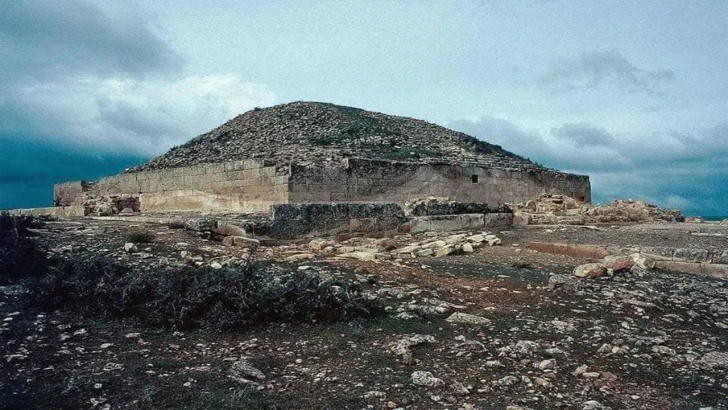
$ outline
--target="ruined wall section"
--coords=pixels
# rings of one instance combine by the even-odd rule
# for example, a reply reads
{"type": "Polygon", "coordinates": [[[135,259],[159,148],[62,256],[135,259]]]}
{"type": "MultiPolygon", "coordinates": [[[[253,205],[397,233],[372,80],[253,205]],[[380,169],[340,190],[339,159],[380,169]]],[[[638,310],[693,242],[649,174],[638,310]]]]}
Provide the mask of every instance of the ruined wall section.
{"type": "Polygon", "coordinates": [[[30,208],[24,209],[14,209],[9,211],[10,214],[19,216],[23,215],[38,216],[51,216],[63,218],[85,217],[85,211],[83,206],[55,206],[53,207],[30,208]]]}
{"type": "Polygon", "coordinates": [[[84,199],[84,192],[87,192],[93,185],[93,183],[82,181],[74,181],[70,182],[66,182],[57,184],[54,187],[54,206],[60,207],[73,206],[82,206],[84,199]]]}
{"type": "Polygon", "coordinates": [[[346,159],[342,168],[323,168],[295,165],[291,166],[289,203],[359,202],[380,202],[401,203],[418,198],[431,196],[446,197],[456,201],[495,204],[521,202],[538,196],[543,193],[564,194],[582,199],[588,203],[591,199],[589,177],[585,176],[548,171],[544,172],[532,170],[525,171],[496,169],[477,166],[465,166],[446,164],[423,164],[355,159],[346,159]]]}
{"type": "Polygon", "coordinates": [[[268,212],[270,205],[288,202],[288,178],[289,170],[287,166],[279,167],[265,161],[246,160],[166,169],[121,174],[99,180],[91,191],[91,195],[108,196],[124,194],[139,194],[140,208],[141,212],[160,211],[207,211],[268,212]]]}

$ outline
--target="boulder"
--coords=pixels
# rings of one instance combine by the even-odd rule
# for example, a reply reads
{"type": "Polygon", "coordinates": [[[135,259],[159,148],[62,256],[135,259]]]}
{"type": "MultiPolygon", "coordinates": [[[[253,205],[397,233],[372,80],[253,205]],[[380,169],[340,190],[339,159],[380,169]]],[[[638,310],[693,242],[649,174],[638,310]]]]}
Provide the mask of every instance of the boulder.
{"type": "Polygon", "coordinates": [[[396,253],[411,253],[419,251],[422,248],[418,245],[408,245],[403,247],[396,250],[396,253]]]}
{"type": "Polygon", "coordinates": [[[414,359],[411,347],[414,346],[426,343],[435,343],[436,339],[430,335],[415,334],[404,338],[390,345],[390,350],[393,354],[401,359],[404,364],[410,365],[416,363],[416,359],[414,359]]]}
{"type": "Polygon", "coordinates": [[[428,371],[414,371],[411,376],[412,383],[419,386],[432,387],[438,387],[444,385],[444,380],[434,377],[432,373],[428,371]]]}
{"type": "Polygon", "coordinates": [[[548,289],[552,291],[556,289],[563,288],[566,290],[572,289],[578,285],[579,279],[573,276],[569,275],[560,274],[556,274],[549,277],[549,282],[548,289]]]}
{"type": "Polygon", "coordinates": [[[310,241],[308,245],[311,250],[314,251],[320,251],[324,249],[329,246],[334,246],[335,242],[328,240],[318,238],[310,241]]]}
{"type": "Polygon", "coordinates": [[[650,256],[639,253],[633,253],[631,256],[634,262],[634,266],[636,266],[642,269],[649,270],[655,269],[656,265],[656,260],[650,256]]]}
{"type": "Polygon", "coordinates": [[[377,251],[355,251],[353,252],[346,253],[338,255],[341,257],[360,260],[363,261],[375,261],[377,258],[377,251]]]}
{"type": "Polygon", "coordinates": [[[478,234],[476,235],[470,236],[466,238],[467,241],[480,244],[481,243],[483,243],[486,239],[485,240],[486,235],[484,234],[478,234]]]}
{"type": "Polygon", "coordinates": [[[296,254],[290,255],[284,258],[285,260],[290,262],[294,262],[313,259],[315,255],[311,253],[300,253],[296,254]]]}
{"type": "Polygon", "coordinates": [[[616,273],[621,272],[628,271],[633,267],[634,261],[632,257],[628,256],[618,255],[608,256],[604,258],[603,263],[606,268],[611,270],[616,273]]]}
{"type": "Polygon", "coordinates": [[[130,242],[129,243],[125,243],[124,248],[125,252],[129,253],[133,253],[137,252],[137,248],[135,244],[130,242]]]}
{"type": "Polygon", "coordinates": [[[227,236],[236,236],[243,237],[247,236],[246,230],[242,227],[228,223],[224,223],[218,225],[214,232],[220,235],[227,236]]]}
{"type": "Polygon", "coordinates": [[[501,239],[497,237],[494,235],[486,235],[485,237],[485,241],[487,242],[489,246],[492,246],[501,245],[502,243],[501,239]]]}
{"type": "Polygon", "coordinates": [[[445,319],[447,322],[461,324],[483,325],[487,325],[491,324],[491,320],[484,317],[471,314],[463,313],[459,312],[455,312],[445,319]]]}
{"type": "Polygon", "coordinates": [[[436,250],[434,256],[437,257],[441,257],[446,256],[452,254],[456,252],[456,247],[452,245],[447,245],[443,247],[436,250]]]}
{"type": "Polygon", "coordinates": [[[578,277],[591,278],[596,278],[604,276],[608,273],[607,269],[604,264],[598,263],[587,263],[589,264],[578,265],[574,270],[574,275],[578,277]]]}
{"type": "Polygon", "coordinates": [[[253,380],[265,380],[265,376],[263,372],[251,365],[247,359],[243,359],[233,363],[230,369],[229,373],[230,377],[237,381],[243,382],[253,380]]]}
{"type": "Polygon", "coordinates": [[[251,251],[255,251],[259,247],[260,243],[258,240],[241,236],[227,236],[222,241],[224,245],[238,247],[246,249],[250,249],[251,251]]]}
{"type": "Polygon", "coordinates": [[[210,218],[192,218],[185,221],[185,226],[187,229],[202,232],[210,232],[215,230],[218,226],[217,220],[210,218]]]}

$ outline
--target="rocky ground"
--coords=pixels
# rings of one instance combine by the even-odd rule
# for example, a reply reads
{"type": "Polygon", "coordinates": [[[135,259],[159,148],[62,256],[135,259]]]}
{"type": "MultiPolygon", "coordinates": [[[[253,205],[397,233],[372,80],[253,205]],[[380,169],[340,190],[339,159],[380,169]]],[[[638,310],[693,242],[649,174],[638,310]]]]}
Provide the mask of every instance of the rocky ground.
{"type": "Polygon", "coordinates": [[[278,164],[296,163],[303,164],[312,163],[339,166],[344,158],[354,157],[415,162],[442,162],[479,164],[498,169],[547,170],[529,160],[506,151],[502,147],[484,142],[462,133],[420,120],[320,102],[295,102],[248,111],[145,164],[132,168],[131,172],[255,158],[268,160],[278,164]]]}
{"type": "Polygon", "coordinates": [[[634,270],[594,279],[573,277],[573,268],[589,260],[525,250],[531,240],[563,241],[634,244],[658,243],[653,246],[725,246],[725,236],[693,235],[695,228],[662,230],[665,225],[615,228],[545,227],[493,233],[501,243],[479,232],[355,239],[344,235],[310,242],[264,243],[254,252],[249,246],[229,246],[189,230],[155,224],[87,220],[50,223],[40,230],[42,240],[58,255],[100,254],[148,270],[177,265],[232,265],[252,257],[285,269],[318,272],[341,276],[361,284],[369,296],[384,303],[387,313],[377,318],[343,323],[274,323],[244,331],[217,333],[141,327],[135,323],[86,318],[64,311],[44,312],[24,304],[23,288],[11,285],[0,288],[0,353],[1,357],[0,408],[310,408],[333,409],[397,408],[410,409],[727,409],[728,400],[728,282],[673,272],[634,270]],[[149,233],[152,242],[125,246],[132,234],[149,233]],[[454,248],[435,258],[437,250],[454,248]]]}

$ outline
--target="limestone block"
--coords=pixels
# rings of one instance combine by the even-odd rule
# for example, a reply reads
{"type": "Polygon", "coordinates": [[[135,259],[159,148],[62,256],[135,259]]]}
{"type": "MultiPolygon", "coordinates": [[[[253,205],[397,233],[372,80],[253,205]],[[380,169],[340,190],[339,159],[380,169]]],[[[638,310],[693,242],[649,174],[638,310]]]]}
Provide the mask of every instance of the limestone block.
{"type": "Polygon", "coordinates": [[[728,264],[705,263],[701,263],[701,273],[704,275],[713,277],[721,279],[728,279],[728,264]]]}
{"type": "Polygon", "coordinates": [[[483,228],[484,220],[483,214],[466,214],[464,215],[444,215],[430,216],[412,217],[409,223],[411,233],[416,233],[428,231],[443,231],[462,230],[483,228]]]}
{"type": "Polygon", "coordinates": [[[243,179],[255,179],[260,177],[261,176],[261,172],[260,168],[247,168],[243,170],[243,179]]]}
{"type": "Polygon", "coordinates": [[[271,182],[276,185],[287,185],[289,180],[289,176],[287,175],[281,175],[275,177],[271,179],[271,182]]]}
{"type": "Polygon", "coordinates": [[[259,161],[254,159],[245,159],[243,162],[243,168],[246,169],[254,169],[261,168],[263,163],[259,161]]]}
{"type": "Polygon", "coordinates": [[[218,163],[214,164],[211,164],[207,169],[208,173],[216,174],[220,174],[225,172],[225,163],[218,163]]]}
{"type": "Polygon", "coordinates": [[[260,173],[261,176],[271,177],[275,177],[276,175],[276,167],[263,167],[265,168],[261,168],[260,173]]]}
{"type": "Polygon", "coordinates": [[[693,274],[698,274],[698,275],[702,273],[701,264],[693,262],[674,261],[668,260],[659,260],[655,261],[655,268],[677,271],[693,274]]]}
{"type": "Polygon", "coordinates": [[[485,219],[489,214],[483,215],[485,214],[465,214],[459,215],[461,222],[461,226],[458,230],[464,230],[479,229],[485,226],[485,219]]]}

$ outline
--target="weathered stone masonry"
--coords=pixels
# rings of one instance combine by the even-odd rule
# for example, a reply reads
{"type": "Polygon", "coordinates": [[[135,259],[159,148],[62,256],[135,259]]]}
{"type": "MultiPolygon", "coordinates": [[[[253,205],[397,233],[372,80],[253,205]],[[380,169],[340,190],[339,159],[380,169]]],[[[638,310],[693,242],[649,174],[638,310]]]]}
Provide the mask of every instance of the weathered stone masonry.
{"type": "Polygon", "coordinates": [[[346,159],[340,168],[324,168],[312,166],[292,166],[289,179],[289,203],[359,202],[384,202],[401,203],[418,198],[431,196],[448,197],[455,201],[494,204],[522,202],[544,193],[561,193],[589,202],[591,196],[588,176],[561,173],[553,171],[519,170],[509,170],[472,166],[433,163],[427,164],[357,159],[346,159]]]}
{"type": "Polygon", "coordinates": [[[267,161],[249,160],[128,173],[102,179],[96,183],[78,182],[58,184],[55,188],[55,204],[60,205],[78,205],[83,203],[83,196],[138,195],[141,211],[208,211],[269,212],[270,205],[290,203],[358,203],[373,202],[402,203],[418,198],[430,196],[449,197],[456,201],[494,204],[520,202],[545,193],[559,193],[590,201],[590,186],[588,177],[551,171],[497,169],[475,166],[431,163],[427,164],[349,158],[343,161],[340,167],[324,167],[300,165],[276,165],[267,161]]]}
{"type": "Polygon", "coordinates": [[[101,179],[96,184],[87,184],[84,192],[55,189],[57,203],[78,202],[78,195],[83,196],[83,192],[93,196],[106,196],[128,194],[139,196],[141,211],[172,211],[227,210],[241,212],[267,212],[271,204],[287,203],[288,191],[288,167],[277,167],[263,161],[245,160],[141,172],[127,173],[101,179]]]}

